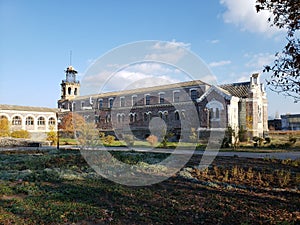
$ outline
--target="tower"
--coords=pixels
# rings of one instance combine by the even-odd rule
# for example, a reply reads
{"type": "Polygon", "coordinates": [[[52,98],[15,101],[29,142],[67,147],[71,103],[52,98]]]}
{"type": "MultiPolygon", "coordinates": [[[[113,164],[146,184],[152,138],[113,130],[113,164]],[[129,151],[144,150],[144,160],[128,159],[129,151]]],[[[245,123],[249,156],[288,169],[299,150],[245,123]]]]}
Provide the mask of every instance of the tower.
{"type": "Polygon", "coordinates": [[[61,87],[61,98],[58,102],[58,108],[69,110],[67,109],[71,109],[71,100],[72,100],[80,94],[80,83],[77,79],[76,81],[76,75],[78,72],[71,66],[69,66],[65,71],[66,75],[66,79],[64,80],[62,80],[61,87]]]}

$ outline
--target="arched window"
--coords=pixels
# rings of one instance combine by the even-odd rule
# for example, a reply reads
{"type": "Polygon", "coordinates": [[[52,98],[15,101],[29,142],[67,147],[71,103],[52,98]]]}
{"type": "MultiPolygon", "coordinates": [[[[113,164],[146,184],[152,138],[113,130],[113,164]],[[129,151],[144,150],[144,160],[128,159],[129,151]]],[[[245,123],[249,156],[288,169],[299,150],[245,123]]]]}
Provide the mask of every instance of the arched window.
{"type": "Polygon", "coordinates": [[[138,121],[137,120],[137,115],[138,114],[134,113],[134,122],[138,121]]]}
{"type": "Polygon", "coordinates": [[[37,125],[42,126],[46,125],[45,124],[45,118],[43,117],[39,117],[37,123],[37,125]]]}
{"type": "Polygon", "coordinates": [[[168,121],[169,117],[168,116],[168,111],[164,111],[165,120],[168,121]]]}
{"type": "Polygon", "coordinates": [[[8,118],[6,116],[2,115],[0,118],[0,120],[8,121],[8,118]]]}
{"type": "Polygon", "coordinates": [[[77,95],[77,88],[75,88],[74,93],[74,95],[77,95]]]}
{"type": "Polygon", "coordinates": [[[26,118],[25,124],[28,126],[30,126],[34,125],[34,121],[33,117],[29,116],[26,118]]]}
{"type": "Polygon", "coordinates": [[[119,113],[117,116],[117,122],[120,123],[121,121],[121,115],[119,113]]]}
{"type": "Polygon", "coordinates": [[[129,116],[130,122],[131,123],[132,123],[134,119],[134,116],[131,112],[129,116]]]}
{"type": "Polygon", "coordinates": [[[150,121],[152,118],[152,112],[150,110],[148,113],[147,111],[148,120],[150,121]]]}
{"type": "Polygon", "coordinates": [[[22,124],[22,120],[20,116],[14,116],[12,120],[12,125],[21,125],[22,124]]]}
{"type": "Polygon", "coordinates": [[[181,112],[181,119],[185,119],[186,115],[185,114],[185,110],[184,110],[182,111],[181,112]]]}
{"type": "Polygon", "coordinates": [[[50,119],[49,117],[48,125],[53,126],[56,124],[56,120],[52,117],[50,119]]]}
{"type": "Polygon", "coordinates": [[[158,114],[161,119],[162,119],[163,115],[164,114],[160,111],[158,114]]]}
{"type": "Polygon", "coordinates": [[[179,112],[177,111],[175,111],[174,116],[175,116],[175,120],[178,120],[176,121],[180,120],[179,116],[179,112]]]}
{"type": "Polygon", "coordinates": [[[148,120],[148,116],[147,113],[144,113],[144,121],[147,121],[148,120]]]}
{"type": "Polygon", "coordinates": [[[125,120],[125,115],[123,113],[121,116],[121,120],[124,124],[125,120]]]}
{"type": "Polygon", "coordinates": [[[68,90],[68,95],[71,95],[71,87],[69,87],[68,90]]]}

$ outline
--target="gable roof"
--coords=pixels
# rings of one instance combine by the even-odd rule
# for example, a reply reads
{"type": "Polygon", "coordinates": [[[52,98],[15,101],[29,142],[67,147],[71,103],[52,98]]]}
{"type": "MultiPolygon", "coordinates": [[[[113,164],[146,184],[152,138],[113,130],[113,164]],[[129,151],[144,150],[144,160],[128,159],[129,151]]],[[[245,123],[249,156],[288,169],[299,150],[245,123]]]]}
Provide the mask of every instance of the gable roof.
{"type": "Polygon", "coordinates": [[[211,86],[201,97],[197,99],[197,102],[201,102],[202,101],[213,91],[217,92],[219,94],[225,98],[226,99],[230,100],[232,96],[231,93],[226,90],[219,87],[220,86],[213,86],[215,85],[211,86]]]}
{"type": "Polygon", "coordinates": [[[240,82],[242,83],[237,83],[227,84],[219,85],[219,87],[227,91],[232,95],[241,98],[247,98],[250,90],[250,82],[240,82]]]}
{"type": "Polygon", "coordinates": [[[0,110],[8,110],[23,111],[27,111],[44,112],[55,112],[58,110],[54,108],[38,107],[26,106],[12,105],[0,104],[0,110]]]}

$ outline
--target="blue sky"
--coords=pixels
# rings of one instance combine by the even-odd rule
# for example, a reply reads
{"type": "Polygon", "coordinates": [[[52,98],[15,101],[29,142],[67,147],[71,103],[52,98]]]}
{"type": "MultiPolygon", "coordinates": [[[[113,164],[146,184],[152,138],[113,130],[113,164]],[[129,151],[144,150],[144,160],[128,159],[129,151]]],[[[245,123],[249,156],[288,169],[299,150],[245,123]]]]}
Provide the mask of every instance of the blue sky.
{"type": "MultiPolygon", "coordinates": [[[[113,0],[109,1],[91,0],[86,1],[72,0],[54,0],[48,1],[30,0],[26,1],[12,0],[0,0],[0,104],[8,104],[56,107],[56,103],[60,96],[60,81],[65,78],[64,71],[69,64],[69,54],[72,49],[72,64],[80,74],[77,78],[81,79],[92,63],[107,52],[121,45],[138,41],[151,40],[171,41],[186,47],[200,57],[207,64],[219,83],[228,83],[248,80],[250,75],[255,72],[261,72],[263,65],[272,62],[274,54],[284,46],[285,40],[285,33],[270,27],[266,21],[268,13],[256,14],[254,8],[255,0],[212,0],[208,1],[190,0],[186,1],[158,0],[145,1],[135,0],[113,0]]],[[[295,104],[292,99],[267,91],[269,102],[269,115],[274,116],[276,112],[280,114],[288,113],[299,113],[299,103],[295,104]]],[[[268,74],[262,74],[261,80],[264,81],[268,74]]]]}

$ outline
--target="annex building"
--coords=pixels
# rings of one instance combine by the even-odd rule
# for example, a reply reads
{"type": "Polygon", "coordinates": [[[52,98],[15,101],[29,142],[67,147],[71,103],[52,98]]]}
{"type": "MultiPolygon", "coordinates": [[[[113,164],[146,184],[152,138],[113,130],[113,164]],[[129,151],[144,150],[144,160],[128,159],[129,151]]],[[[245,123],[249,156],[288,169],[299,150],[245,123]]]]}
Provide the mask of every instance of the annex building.
{"type": "Polygon", "coordinates": [[[248,82],[235,83],[216,86],[205,83],[199,80],[159,86],[129,90],[103,93],[86,96],[80,96],[80,83],[76,78],[77,71],[70,65],[66,70],[66,79],[61,82],[61,97],[58,101],[58,108],[61,113],[71,112],[75,112],[84,116],[87,121],[94,122],[101,131],[118,133],[120,135],[125,134],[130,131],[138,138],[143,138],[150,133],[149,127],[153,118],[158,118],[164,121],[167,127],[167,130],[173,132],[175,136],[184,135],[183,130],[192,128],[200,132],[204,130],[232,127],[236,131],[241,128],[247,131],[248,137],[267,135],[268,131],[267,110],[268,106],[266,93],[264,88],[259,79],[259,74],[252,74],[249,78],[248,82]]]}
{"type": "Polygon", "coordinates": [[[8,121],[9,125],[11,131],[23,130],[27,130],[30,134],[32,140],[40,141],[44,141],[47,136],[47,132],[52,130],[57,132],[57,117],[56,115],[57,109],[42,107],[21,106],[15,105],[6,105],[0,104],[0,119],[5,119],[8,121]]]}

